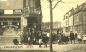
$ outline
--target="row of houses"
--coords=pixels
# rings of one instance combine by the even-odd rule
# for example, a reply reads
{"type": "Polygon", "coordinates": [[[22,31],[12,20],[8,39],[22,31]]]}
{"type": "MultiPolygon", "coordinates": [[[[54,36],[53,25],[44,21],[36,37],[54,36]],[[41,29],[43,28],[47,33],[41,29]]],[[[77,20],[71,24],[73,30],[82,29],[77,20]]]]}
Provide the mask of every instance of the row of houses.
{"type": "Polygon", "coordinates": [[[63,25],[61,25],[63,29],[63,32],[70,32],[71,31],[79,33],[86,33],[86,3],[82,3],[82,4],[78,6],[78,4],[76,8],[73,8],[68,11],[64,16],[64,18],[61,24],[63,25]]]}

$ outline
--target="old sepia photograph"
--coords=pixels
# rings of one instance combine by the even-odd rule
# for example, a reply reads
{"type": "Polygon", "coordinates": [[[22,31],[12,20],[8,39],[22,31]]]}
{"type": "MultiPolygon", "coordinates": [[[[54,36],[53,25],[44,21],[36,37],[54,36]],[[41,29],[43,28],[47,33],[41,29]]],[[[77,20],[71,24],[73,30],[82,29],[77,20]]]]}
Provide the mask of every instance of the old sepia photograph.
{"type": "Polygon", "coordinates": [[[0,52],[86,52],[86,0],[0,0],[0,52]]]}

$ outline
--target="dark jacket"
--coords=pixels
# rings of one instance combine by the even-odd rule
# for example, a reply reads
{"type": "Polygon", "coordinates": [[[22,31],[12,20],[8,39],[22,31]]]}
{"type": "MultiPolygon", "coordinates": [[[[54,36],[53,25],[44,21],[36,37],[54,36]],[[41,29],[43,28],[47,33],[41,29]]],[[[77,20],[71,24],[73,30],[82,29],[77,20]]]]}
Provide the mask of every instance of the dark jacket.
{"type": "Polygon", "coordinates": [[[70,33],[70,40],[74,40],[75,38],[74,33],[70,33]]]}

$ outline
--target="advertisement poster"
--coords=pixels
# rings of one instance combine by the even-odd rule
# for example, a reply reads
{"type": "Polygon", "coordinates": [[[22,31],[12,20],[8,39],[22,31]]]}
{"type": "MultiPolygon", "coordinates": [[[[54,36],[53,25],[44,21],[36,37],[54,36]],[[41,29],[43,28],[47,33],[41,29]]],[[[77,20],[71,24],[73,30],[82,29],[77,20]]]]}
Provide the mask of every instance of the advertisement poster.
{"type": "Polygon", "coordinates": [[[86,52],[86,0],[0,0],[0,52],[86,52]]]}

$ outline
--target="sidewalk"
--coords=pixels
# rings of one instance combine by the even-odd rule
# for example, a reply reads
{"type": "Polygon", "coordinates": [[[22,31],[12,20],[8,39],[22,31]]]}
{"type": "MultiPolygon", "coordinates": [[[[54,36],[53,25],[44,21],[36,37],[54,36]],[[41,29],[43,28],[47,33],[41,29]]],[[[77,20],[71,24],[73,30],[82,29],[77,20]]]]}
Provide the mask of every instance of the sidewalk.
{"type": "MultiPolygon", "coordinates": [[[[42,51],[46,52],[49,52],[49,48],[50,50],[49,46],[49,44],[47,48],[44,47],[44,45],[42,45],[42,49],[41,47],[40,49],[38,45],[33,45],[33,47],[29,47],[28,45],[1,45],[0,48],[0,50],[7,50],[11,50],[11,52],[15,50],[21,50],[21,51],[26,50],[27,52],[27,50],[32,52],[36,51],[35,52],[37,51],[42,52],[40,51],[44,52],[42,51]]],[[[86,48],[86,44],[67,44],[63,45],[53,44],[53,51],[58,52],[65,52],[76,49],[84,47],[86,48]]],[[[8,52],[9,52],[10,51],[8,51],[8,52]]],[[[18,52],[19,52],[20,51],[18,51],[18,52]]]]}
{"type": "Polygon", "coordinates": [[[53,45],[53,50],[57,52],[68,52],[68,51],[76,49],[84,47],[82,48],[86,48],[86,44],[73,44],[61,45],[55,44],[57,45],[53,45]]]}
{"type": "Polygon", "coordinates": [[[49,52],[49,47],[45,48],[44,47],[40,48],[39,47],[38,45],[33,45],[33,47],[29,47],[28,45],[1,45],[0,48],[0,52],[49,52]]]}

